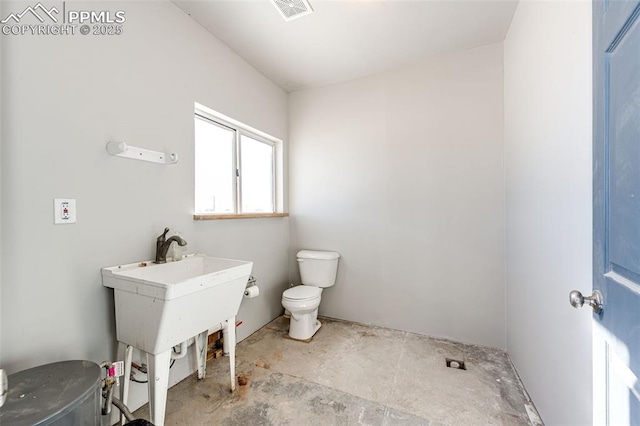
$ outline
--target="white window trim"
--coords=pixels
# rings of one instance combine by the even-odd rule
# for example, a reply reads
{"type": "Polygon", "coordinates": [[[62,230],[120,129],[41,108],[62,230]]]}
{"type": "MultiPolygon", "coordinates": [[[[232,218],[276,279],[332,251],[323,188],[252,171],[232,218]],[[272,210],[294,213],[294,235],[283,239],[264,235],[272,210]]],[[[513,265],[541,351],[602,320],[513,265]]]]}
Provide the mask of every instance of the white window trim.
{"type": "Polygon", "coordinates": [[[255,135],[239,128],[236,131],[236,148],[235,153],[237,157],[236,159],[237,169],[241,172],[236,175],[236,210],[235,214],[246,214],[244,213],[238,213],[242,211],[241,204],[243,198],[242,189],[242,183],[243,175],[241,171],[242,169],[242,159],[241,142],[242,136],[246,136],[258,142],[266,144],[272,148],[272,156],[271,173],[272,177],[271,194],[272,203],[273,207],[273,211],[267,213],[274,213],[277,211],[276,194],[276,172],[275,161],[276,155],[275,142],[269,140],[255,135]]]}
{"type": "Polygon", "coordinates": [[[214,124],[226,127],[235,131],[234,170],[241,165],[240,139],[243,135],[272,146],[273,150],[273,179],[272,190],[274,209],[274,213],[240,213],[242,196],[241,191],[241,177],[236,179],[233,191],[235,203],[235,213],[220,213],[211,214],[201,213],[194,213],[194,219],[198,220],[215,219],[277,217],[285,217],[289,215],[284,210],[283,178],[284,174],[283,167],[283,141],[266,133],[252,127],[198,103],[195,103],[195,115],[210,121],[214,124]]]}

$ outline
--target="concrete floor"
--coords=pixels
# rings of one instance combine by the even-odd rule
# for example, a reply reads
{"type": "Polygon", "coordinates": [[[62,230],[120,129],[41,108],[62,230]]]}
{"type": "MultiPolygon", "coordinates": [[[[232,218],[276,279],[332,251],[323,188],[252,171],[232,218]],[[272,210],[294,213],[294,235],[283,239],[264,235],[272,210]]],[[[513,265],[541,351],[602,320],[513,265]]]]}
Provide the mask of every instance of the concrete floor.
{"type": "MultiPolygon", "coordinates": [[[[230,394],[228,357],[208,362],[206,379],[201,382],[190,376],[169,390],[168,397],[166,425],[451,425],[534,425],[527,412],[535,419],[537,415],[512,367],[507,355],[500,350],[443,340],[406,332],[323,318],[323,325],[309,344],[287,339],[288,320],[280,317],[258,331],[237,346],[237,375],[246,385],[237,387],[236,392],[230,394]],[[445,358],[464,360],[467,370],[447,368],[445,358]]],[[[148,409],[145,405],[134,414],[148,420],[148,409]]]]}

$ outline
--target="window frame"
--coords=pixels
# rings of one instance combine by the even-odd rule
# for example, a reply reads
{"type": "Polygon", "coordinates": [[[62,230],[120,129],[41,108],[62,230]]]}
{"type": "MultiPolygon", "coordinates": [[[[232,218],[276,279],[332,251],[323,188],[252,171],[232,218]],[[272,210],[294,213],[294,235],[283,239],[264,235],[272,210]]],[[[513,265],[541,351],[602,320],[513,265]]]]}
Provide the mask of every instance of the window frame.
{"type": "MultiPolygon", "coordinates": [[[[199,119],[216,126],[233,131],[233,138],[232,169],[235,178],[232,190],[234,213],[200,212],[195,211],[195,202],[194,204],[194,220],[249,218],[272,217],[285,217],[289,215],[282,210],[282,194],[278,184],[282,177],[282,171],[278,166],[280,157],[280,167],[282,167],[281,151],[282,141],[267,134],[196,103],[194,118],[199,119]],[[242,180],[243,176],[242,165],[242,136],[244,136],[271,147],[271,196],[272,212],[242,212],[242,180]]],[[[195,174],[194,176],[194,198],[195,194],[195,174]]]]}
{"type": "Polygon", "coordinates": [[[272,208],[270,212],[264,212],[264,214],[271,214],[276,213],[277,209],[276,200],[276,166],[275,162],[276,158],[276,143],[247,131],[238,129],[236,132],[236,147],[235,155],[237,158],[236,162],[237,166],[236,173],[236,186],[237,190],[236,203],[236,214],[261,214],[261,212],[254,212],[246,213],[242,211],[242,181],[243,177],[242,168],[242,136],[246,136],[258,142],[268,145],[271,149],[271,204],[272,208]]]}

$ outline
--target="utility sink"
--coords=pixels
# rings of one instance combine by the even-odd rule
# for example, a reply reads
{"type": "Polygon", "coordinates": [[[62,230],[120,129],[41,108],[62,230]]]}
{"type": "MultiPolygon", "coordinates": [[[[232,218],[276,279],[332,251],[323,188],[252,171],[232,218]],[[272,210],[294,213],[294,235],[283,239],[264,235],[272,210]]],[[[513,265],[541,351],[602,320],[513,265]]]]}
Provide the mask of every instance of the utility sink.
{"type": "Polygon", "coordinates": [[[203,254],[192,254],[184,257],[181,261],[158,264],[149,261],[117,266],[102,269],[103,285],[114,289],[117,337],[119,341],[143,350],[151,354],[161,353],[219,323],[223,322],[237,314],[252,267],[252,262],[211,257],[203,254]]]}
{"type": "Polygon", "coordinates": [[[199,379],[204,379],[206,368],[207,336],[209,329],[222,327],[229,350],[231,390],[235,390],[235,320],[252,268],[252,262],[211,257],[203,254],[185,255],[182,260],[160,264],[149,261],[103,268],[102,273],[104,286],[114,289],[116,328],[117,340],[125,345],[125,368],[122,391],[122,402],[127,403],[133,351],[134,347],[147,353],[150,421],[157,426],[163,426],[165,417],[166,397],[172,348],[195,337],[196,355],[199,379]]]}

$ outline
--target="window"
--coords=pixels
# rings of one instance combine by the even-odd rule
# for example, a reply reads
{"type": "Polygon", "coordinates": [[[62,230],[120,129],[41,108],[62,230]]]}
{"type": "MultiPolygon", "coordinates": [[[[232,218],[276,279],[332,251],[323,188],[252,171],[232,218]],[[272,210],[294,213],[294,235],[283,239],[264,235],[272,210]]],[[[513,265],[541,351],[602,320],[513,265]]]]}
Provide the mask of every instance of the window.
{"type": "Polygon", "coordinates": [[[273,215],[277,210],[276,177],[276,151],[278,140],[256,130],[221,115],[197,109],[195,115],[195,216],[215,216],[228,215],[232,216],[253,215],[273,215]]]}

